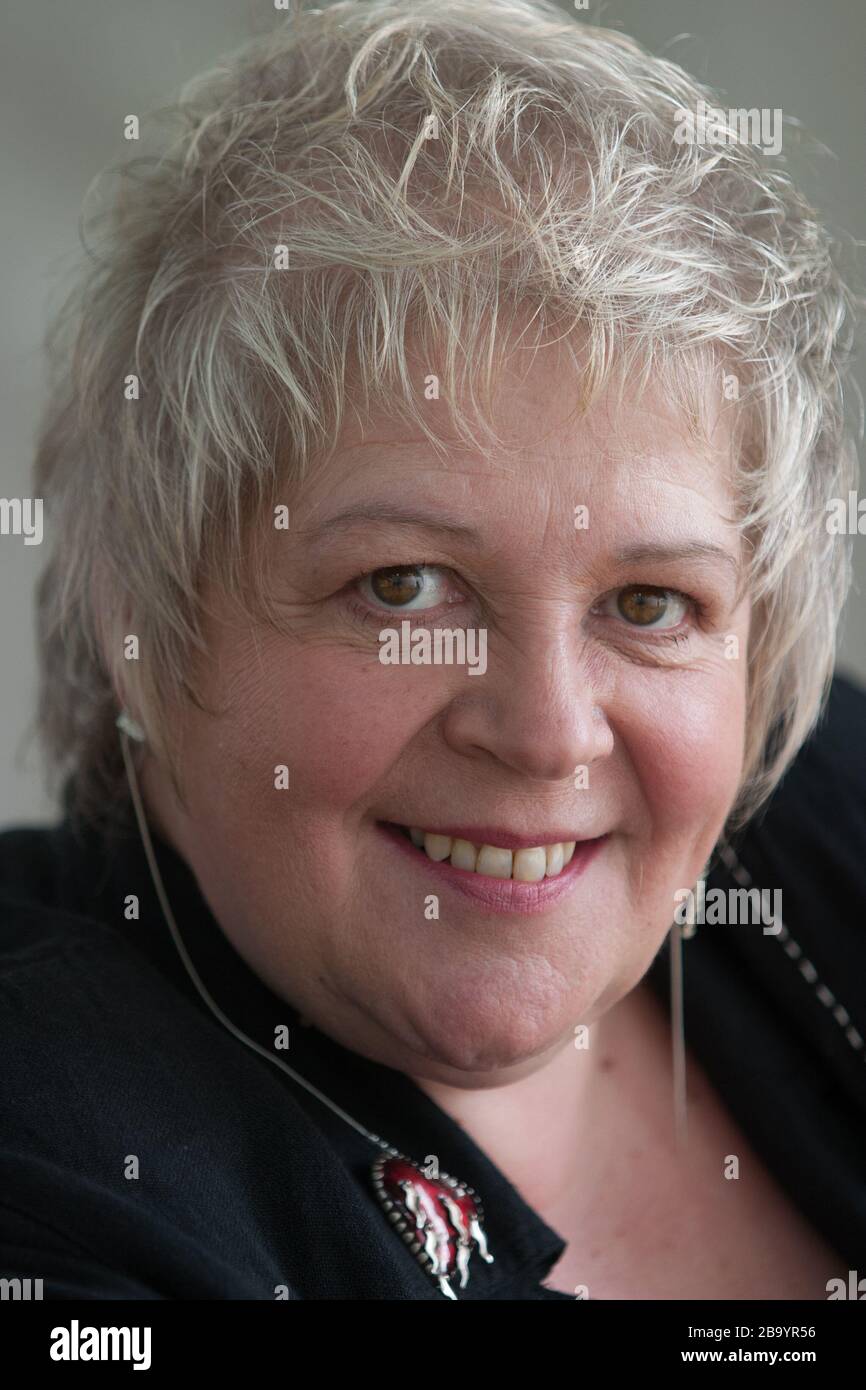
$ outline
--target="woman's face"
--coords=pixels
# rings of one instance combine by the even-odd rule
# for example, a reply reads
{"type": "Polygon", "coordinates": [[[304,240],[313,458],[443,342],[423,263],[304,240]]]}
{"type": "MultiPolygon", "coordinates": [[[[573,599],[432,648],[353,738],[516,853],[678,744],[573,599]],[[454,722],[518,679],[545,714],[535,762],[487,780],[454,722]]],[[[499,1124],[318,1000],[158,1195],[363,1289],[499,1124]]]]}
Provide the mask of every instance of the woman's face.
{"type": "Polygon", "coordinates": [[[318,1027],[356,1051],[415,1076],[462,1086],[496,1085],[528,1073],[626,994],[643,977],[673,920],[676,891],[693,887],[724,823],[740,782],[744,740],[748,603],[736,601],[739,543],[734,527],[727,441],[719,424],[709,453],[687,442],[659,395],[611,412],[603,400],[581,420],[566,422],[574,397],[573,367],[555,348],[543,348],[528,373],[504,369],[498,380],[496,428],[521,445],[519,457],[475,452],[455,444],[443,461],[426,441],[386,418],[347,425],[333,459],[288,496],[289,529],[267,528],[271,593],[284,619],[286,636],[250,623],[215,594],[207,695],[223,711],[218,717],[187,711],[182,770],[190,814],[173,805],[159,767],[144,774],[149,806],[194,871],[222,930],[250,965],[318,1027]],[[422,629],[470,630],[469,663],[385,664],[379,633],[422,629]],[[477,862],[465,843],[450,860],[433,859],[394,826],[448,835],[428,843],[438,857],[458,839],[485,849],[477,862]],[[558,855],[516,852],[575,840],[578,848],[561,874],[558,855]]]}

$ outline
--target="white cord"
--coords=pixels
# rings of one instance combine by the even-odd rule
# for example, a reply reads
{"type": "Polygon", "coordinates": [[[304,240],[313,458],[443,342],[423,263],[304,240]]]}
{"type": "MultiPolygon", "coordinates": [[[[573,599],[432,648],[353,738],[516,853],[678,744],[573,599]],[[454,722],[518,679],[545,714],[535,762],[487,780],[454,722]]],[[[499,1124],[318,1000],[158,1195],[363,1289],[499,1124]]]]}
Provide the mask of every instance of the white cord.
{"type": "Polygon", "coordinates": [[[129,736],[125,725],[119,724],[124,763],[139,830],[156,892],[164,915],[178,951],[190,977],[203,1000],[218,1019],[236,1038],[283,1071],[367,1139],[388,1153],[396,1156],[398,1152],[378,1136],[370,1132],[293,1069],[239,1029],[224,1013],[210,995],[197,972],[180,935],[165,889],[152,844],[132,756],[129,747],[129,736]]]}

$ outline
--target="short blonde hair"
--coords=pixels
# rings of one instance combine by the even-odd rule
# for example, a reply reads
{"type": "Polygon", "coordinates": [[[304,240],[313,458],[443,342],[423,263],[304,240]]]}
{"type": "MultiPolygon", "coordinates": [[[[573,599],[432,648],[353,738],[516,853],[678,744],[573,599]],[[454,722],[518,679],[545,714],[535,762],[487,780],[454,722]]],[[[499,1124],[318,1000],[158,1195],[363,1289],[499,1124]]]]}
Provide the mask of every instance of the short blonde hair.
{"type": "Polygon", "coordinates": [[[343,0],[322,11],[301,9],[182,90],[158,159],[125,165],[119,194],[91,231],[96,248],[52,335],[57,382],[38,442],[36,483],[52,521],[53,549],[39,589],[40,729],[56,777],[71,774],[72,805],[86,815],[120,815],[126,794],[114,722],[119,689],[170,768],[177,763],[177,728],[165,714],[179,695],[198,699],[190,674],[193,654],[203,648],[200,595],[209,576],[237,595],[248,592],[250,525],[332,445],[348,404],[379,398],[436,442],[432,411],[406,357],[410,329],[430,362],[442,360],[443,392],[461,438],[497,438],[484,412],[505,335],[524,314],[537,338],[581,336],[582,356],[575,364],[575,398],[584,409],[610,381],[664,379],[693,427],[700,428],[695,371],[725,370],[736,383],[737,487],[753,608],[744,778],[730,824],[744,820],[767,797],[820,714],[833,668],[837,627],[850,579],[849,542],[827,533],[825,506],[855,483],[854,450],[843,412],[842,381],[851,342],[851,297],[839,274],[835,247],[777,159],[738,138],[722,144],[676,139],[676,121],[714,93],[623,35],[592,27],[542,0],[343,0]],[[138,636],[142,660],[123,661],[123,638],[138,636]],[[135,374],[140,396],[128,400],[123,379],[135,374]]]}

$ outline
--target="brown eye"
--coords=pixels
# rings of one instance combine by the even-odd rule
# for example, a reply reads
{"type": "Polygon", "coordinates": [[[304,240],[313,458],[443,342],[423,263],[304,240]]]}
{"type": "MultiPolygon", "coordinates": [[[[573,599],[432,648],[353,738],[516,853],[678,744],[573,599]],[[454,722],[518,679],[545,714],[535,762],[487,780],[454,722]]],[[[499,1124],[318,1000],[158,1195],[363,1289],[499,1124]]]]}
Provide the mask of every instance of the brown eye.
{"type": "Polygon", "coordinates": [[[448,572],[433,565],[419,564],[391,566],[378,569],[368,574],[358,581],[357,588],[372,605],[382,608],[399,609],[411,612],[436,608],[448,600],[451,595],[448,572]]]}
{"type": "Polygon", "coordinates": [[[620,591],[617,601],[617,607],[621,615],[633,624],[644,627],[655,625],[667,614],[671,596],[668,590],[631,586],[620,591]]]}
{"type": "Polygon", "coordinates": [[[369,577],[370,589],[373,597],[386,604],[400,606],[408,604],[422,592],[424,587],[423,575],[419,567],[391,567],[373,572],[369,577]]]}
{"type": "Polygon", "coordinates": [[[616,613],[625,619],[630,627],[661,628],[678,627],[688,611],[689,600],[685,594],[678,594],[677,589],[660,589],[651,584],[629,584],[611,597],[616,603],[616,613]]]}

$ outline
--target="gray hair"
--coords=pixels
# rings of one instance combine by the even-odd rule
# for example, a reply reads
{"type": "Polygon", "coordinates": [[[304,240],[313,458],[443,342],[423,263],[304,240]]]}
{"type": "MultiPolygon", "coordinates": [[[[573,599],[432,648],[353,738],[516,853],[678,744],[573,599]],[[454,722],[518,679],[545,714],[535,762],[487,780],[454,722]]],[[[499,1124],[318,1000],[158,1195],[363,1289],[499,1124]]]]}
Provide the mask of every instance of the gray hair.
{"type": "Polygon", "coordinates": [[[695,382],[709,368],[736,377],[736,485],[752,607],[744,778],[730,824],[743,820],[765,800],[820,715],[833,669],[837,629],[850,578],[850,542],[825,526],[828,499],[845,495],[857,477],[841,387],[851,344],[851,296],[838,272],[836,248],[784,169],[742,138],[722,143],[674,138],[678,116],[714,94],[628,38],[584,23],[542,0],[345,0],[324,10],[301,9],[187,86],[161,117],[170,128],[158,158],[125,164],[117,197],[90,227],[95,249],[51,336],[57,383],[39,436],[35,480],[52,520],[53,549],[39,589],[40,730],[55,776],[73,773],[74,805],[86,815],[123,809],[123,773],[114,724],[120,693],[169,767],[177,766],[177,722],[166,715],[179,696],[201,702],[191,671],[204,646],[200,597],[209,578],[270,619],[250,540],[268,507],[332,447],[348,404],[380,400],[438,444],[432,412],[406,352],[411,329],[428,361],[439,361],[452,423],[467,442],[498,440],[487,410],[505,335],[524,317],[537,336],[580,337],[574,392],[582,410],[615,379],[634,388],[662,378],[694,430],[704,428],[695,382]],[[123,660],[124,635],[138,636],[142,660],[123,660]],[[135,375],[139,396],[128,400],[123,378],[135,375]],[[287,269],[276,268],[275,248],[284,247],[287,269]]]}

